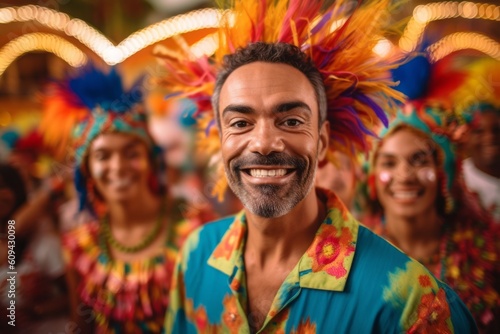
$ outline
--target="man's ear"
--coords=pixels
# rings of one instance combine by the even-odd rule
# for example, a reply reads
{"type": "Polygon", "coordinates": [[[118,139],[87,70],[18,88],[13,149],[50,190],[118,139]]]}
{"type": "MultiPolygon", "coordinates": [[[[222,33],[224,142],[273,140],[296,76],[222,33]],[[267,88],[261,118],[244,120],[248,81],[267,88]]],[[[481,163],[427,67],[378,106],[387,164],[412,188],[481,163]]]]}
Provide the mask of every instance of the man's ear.
{"type": "Polygon", "coordinates": [[[319,135],[318,156],[318,162],[321,162],[320,163],[326,159],[327,152],[329,147],[330,130],[330,126],[329,121],[324,121],[319,130],[319,135]]]}

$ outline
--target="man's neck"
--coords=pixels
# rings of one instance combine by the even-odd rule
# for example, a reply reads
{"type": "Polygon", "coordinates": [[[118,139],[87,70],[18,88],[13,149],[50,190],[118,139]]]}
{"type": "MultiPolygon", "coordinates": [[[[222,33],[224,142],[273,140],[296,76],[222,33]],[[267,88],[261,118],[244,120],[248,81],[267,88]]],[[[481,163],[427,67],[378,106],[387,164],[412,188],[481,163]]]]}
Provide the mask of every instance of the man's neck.
{"type": "Polygon", "coordinates": [[[253,316],[248,320],[253,333],[261,328],[270,309],[275,297],[286,278],[297,264],[312,242],[319,225],[324,220],[326,213],[325,202],[319,198],[313,189],[298,205],[287,214],[278,218],[263,218],[247,212],[248,235],[245,245],[244,256],[247,285],[248,301],[248,313],[253,316]]]}
{"type": "Polygon", "coordinates": [[[326,216],[326,203],[318,197],[315,190],[313,188],[308,195],[288,213],[283,216],[275,218],[266,218],[258,216],[246,211],[247,222],[248,226],[248,232],[245,250],[245,258],[251,258],[258,266],[263,268],[268,264],[275,263],[297,262],[299,258],[303,255],[312,242],[319,226],[326,216]]]}

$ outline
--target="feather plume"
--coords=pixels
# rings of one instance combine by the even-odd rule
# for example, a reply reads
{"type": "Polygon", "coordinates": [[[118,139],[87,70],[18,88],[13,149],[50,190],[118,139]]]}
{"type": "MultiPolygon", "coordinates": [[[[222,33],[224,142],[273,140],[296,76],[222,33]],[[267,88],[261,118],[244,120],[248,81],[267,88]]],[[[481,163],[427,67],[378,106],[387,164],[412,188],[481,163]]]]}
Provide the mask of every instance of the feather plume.
{"type": "Polygon", "coordinates": [[[327,117],[330,122],[331,130],[330,151],[339,150],[347,154],[357,161],[356,152],[362,151],[367,152],[370,148],[369,136],[374,136],[374,128],[388,123],[387,113],[393,113],[395,109],[395,100],[403,101],[404,95],[394,89],[389,70],[394,67],[394,62],[378,57],[371,51],[383,36],[390,0],[380,0],[358,1],[353,8],[352,1],[344,0],[335,1],[324,8],[323,1],[283,0],[233,0],[218,2],[222,9],[231,9],[224,12],[218,33],[219,45],[212,62],[206,57],[194,58],[185,49],[183,57],[160,56],[169,74],[162,79],[162,83],[169,91],[178,92],[180,96],[188,96],[204,103],[198,110],[200,114],[204,114],[200,121],[201,132],[198,138],[203,142],[200,146],[205,153],[213,155],[220,151],[217,129],[213,125],[213,108],[208,104],[214,88],[215,74],[225,55],[233,53],[240,47],[244,47],[253,42],[264,42],[269,43],[284,42],[296,45],[311,58],[323,77],[327,95],[327,117]]]}
{"type": "Polygon", "coordinates": [[[396,89],[404,94],[408,97],[408,101],[418,110],[427,107],[437,107],[445,111],[456,112],[454,110],[459,98],[457,91],[465,87],[472,87],[466,83],[470,73],[463,69],[459,62],[459,55],[455,53],[443,58],[432,65],[425,54],[411,55],[412,58],[396,69],[392,70],[393,78],[399,82],[399,84],[396,89]]]}
{"type": "Polygon", "coordinates": [[[66,148],[72,146],[81,141],[75,141],[73,137],[75,129],[80,123],[90,120],[93,112],[106,112],[112,114],[123,115],[142,99],[142,78],[136,81],[129,91],[124,91],[121,78],[114,67],[109,73],[102,72],[91,63],[78,71],[75,76],[69,76],[65,80],[50,83],[47,87],[45,93],[42,118],[39,130],[43,133],[45,143],[50,147],[56,149],[56,154],[60,159],[66,148]]]}

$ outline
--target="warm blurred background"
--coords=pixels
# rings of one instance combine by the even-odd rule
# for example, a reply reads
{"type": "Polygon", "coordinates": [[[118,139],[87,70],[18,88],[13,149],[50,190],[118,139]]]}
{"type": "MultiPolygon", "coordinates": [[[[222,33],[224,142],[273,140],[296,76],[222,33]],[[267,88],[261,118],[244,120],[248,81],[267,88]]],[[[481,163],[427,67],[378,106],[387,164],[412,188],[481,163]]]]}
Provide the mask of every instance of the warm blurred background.
{"type": "MultiPolygon", "coordinates": [[[[17,0],[1,2],[0,17],[0,129],[13,126],[19,127],[23,131],[37,122],[38,107],[36,97],[42,84],[50,78],[58,78],[70,67],[82,66],[89,58],[101,63],[114,64],[121,63],[131,80],[141,71],[156,71],[152,53],[153,45],[159,43],[172,48],[171,35],[182,34],[191,46],[212,32],[211,28],[217,24],[216,13],[210,9],[214,7],[214,1],[204,0],[136,0],[124,1],[112,0],[106,1],[84,0],[49,0],[35,1],[17,0]]],[[[488,3],[471,2],[410,0],[394,10],[395,20],[401,20],[404,31],[403,37],[394,37],[391,42],[406,50],[412,50],[422,37],[437,59],[454,50],[467,49],[472,53],[500,59],[500,5],[497,0],[492,0],[488,3]]],[[[387,45],[382,45],[382,52],[387,49],[387,45]]]]}
{"type": "Polygon", "coordinates": [[[200,0],[141,0],[121,1],[67,0],[19,1],[2,1],[0,12],[0,129],[14,126],[24,132],[36,124],[38,111],[37,94],[45,82],[51,78],[60,78],[68,68],[81,66],[90,59],[100,63],[115,64],[120,63],[131,80],[135,79],[139,71],[153,71],[152,43],[161,43],[169,47],[170,37],[176,34],[182,34],[189,44],[195,43],[208,34],[217,22],[215,12],[209,9],[204,11],[200,9],[213,7],[211,2],[200,0]],[[129,37],[136,32],[141,34],[129,37]]]}
{"type": "MultiPolygon", "coordinates": [[[[70,182],[53,184],[51,176],[63,176],[63,181],[69,181],[73,163],[70,159],[54,162],[47,153],[41,157],[40,136],[31,132],[40,123],[41,98],[44,85],[51,79],[60,79],[69,71],[92,61],[101,66],[118,65],[128,86],[141,75],[156,76],[164,70],[153,55],[153,49],[161,47],[163,52],[174,52],[181,44],[190,48],[194,54],[212,54],[215,47],[213,36],[219,22],[220,12],[215,9],[216,0],[5,0],[0,2],[0,164],[7,161],[22,171],[28,194],[35,189],[42,189],[47,193],[56,191],[72,198],[70,182]]],[[[373,51],[383,54],[427,49],[432,63],[457,50],[469,58],[489,58],[500,62],[500,0],[488,0],[482,2],[409,0],[394,0],[393,16],[387,20],[397,28],[395,33],[380,42],[373,51]]],[[[164,101],[165,93],[149,85],[147,91],[150,111],[160,108],[170,114],[157,117],[151,124],[151,133],[168,154],[165,159],[169,165],[166,177],[173,195],[190,203],[190,208],[204,208],[215,182],[209,177],[199,177],[201,168],[194,162],[198,156],[193,153],[194,119],[184,116],[185,111],[194,109],[192,105],[169,105],[164,101]]],[[[47,219],[57,223],[57,232],[65,232],[86,219],[75,221],[76,201],[72,201],[75,206],[64,208],[68,214],[47,219]]],[[[237,211],[241,206],[235,198],[229,195],[222,203],[210,199],[210,212],[222,216],[237,211]]],[[[29,284],[23,282],[26,295],[42,291],[42,284],[31,276],[29,284]]],[[[361,170],[353,170],[347,160],[344,164],[353,183],[360,180],[361,170]]],[[[56,315],[67,308],[65,302],[52,299],[52,309],[56,315]]],[[[0,274],[0,298],[5,291],[6,281],[0,274]]],[[[43,332],[57,332],[53,321],[43,332]]],[[[68,322],[65,314],[57,319],[63,326],[68,322]]],[[[498,87],[500,81],[490,74],[492,85],[498,87]]],[[[0,209],[5,209],[7,201],[0,197],[0,209]]],[[[52,208],[42,208],[55,217],[56,211],[52,208]]],[[[29,307],[35,319],[40,315],[29,307]]],[[[355,190],[354,185],[348,184],[347,189],[355,190]]],[[[11,181],[8,175],[3,182],[11,181]]],[[[350,178],[338,173],[345,180],[350,178]]],[[[20,238],[19,225],[16,234],[20,238]]],[[[53,201],[53,192],[48,200],[53,201]]],[[[203,217],[204,222],[212,219],[203,217]]],[[[500,207],[497,212],[500,218],[500,207]]]]}
{"type": "MultiPolygon", "coordinates": [[[[171,35],[182,34],[190,44],[194,44],[211,32],[210,27],[216,25],[216,14],[209,9],[214,7],[214,1],[204,0],[136,0],[124,1],[112,0],[106,1],[84,0],[49,0],[35,1],[17,0],[13,1],[2,1],[0,12],[0,129],[14,125],[23,129],[30,128],[37,119],[36,93],[47,79],[60,77],[68,67],[82,65],[89,59],[110,64],[123,63],[128,75],[134,79],[136,72],[154,68],[154,59],[151,51],[154,44],[159,43],[172,48],[171,35]]],[[[437,58],[456,49],[468,49],[473,53],[500,59],[500,2],[492,0],[488,3],[472,2],[411,0],[394,10],[395,17],[402,20],[404,36],[391,41],[410,51],[423,36],[437,58]]]]}

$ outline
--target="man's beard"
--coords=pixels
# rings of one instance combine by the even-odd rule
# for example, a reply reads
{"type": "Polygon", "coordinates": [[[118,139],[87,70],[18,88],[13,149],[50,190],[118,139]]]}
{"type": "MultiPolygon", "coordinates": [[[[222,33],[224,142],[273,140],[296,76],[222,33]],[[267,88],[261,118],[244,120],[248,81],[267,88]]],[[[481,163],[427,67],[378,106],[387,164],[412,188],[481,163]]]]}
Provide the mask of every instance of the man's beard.
{"type": "Polygon", "coordinates": [[[266,218],[273,218],[283,216],[292,210],[299,202],[303,200],[314,185],[315,165],[308,165],[306,160],[298,157],[294,157],[284,153],[272,153],[265,156],[252,153],[252,154],[234,159],[226,170],[229,186],[247,209],[254,214],[266,218]],[[286,184],[271,184],[251,185],[243,183],[241,175],[248,166],[273,166],[273,168],[280,168],[280,166],[294,169],[295,176],[286,184]]]}

